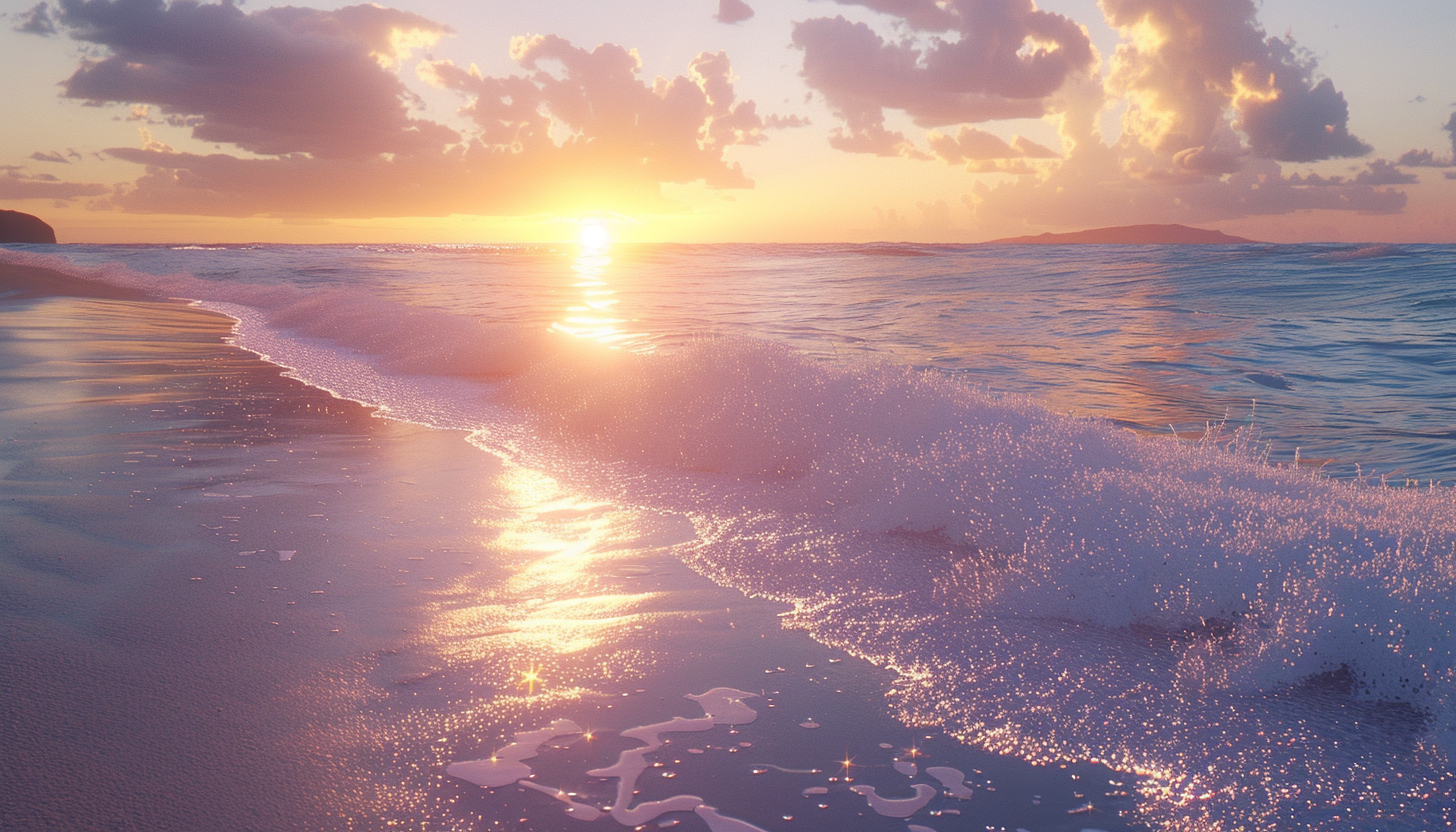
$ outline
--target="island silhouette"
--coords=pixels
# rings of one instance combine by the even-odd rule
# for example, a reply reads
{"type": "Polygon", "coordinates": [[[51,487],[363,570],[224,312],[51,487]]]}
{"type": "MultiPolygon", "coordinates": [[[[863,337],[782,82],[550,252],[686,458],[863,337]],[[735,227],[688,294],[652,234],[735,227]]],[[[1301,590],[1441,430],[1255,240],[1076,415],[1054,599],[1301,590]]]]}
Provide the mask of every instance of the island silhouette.
{"type": "Polygon", "coordinates": [[[53,228],[38,217],[18,211],[0,209],[0,243],[30,243],[53,244],[57,242],[53,228]]]}
{"type": "Polygon", "coordinates": [[[1223,244],[1253,243],[1257,241],[1226,234],[1216,230],[1195,228],[1177,224],[1141,224],[1135,225],[1108,227],[1063,233],[1047,233],[997,239],[988,242],[996,244],[1108,244],[1153,245],[1223,244]]]}

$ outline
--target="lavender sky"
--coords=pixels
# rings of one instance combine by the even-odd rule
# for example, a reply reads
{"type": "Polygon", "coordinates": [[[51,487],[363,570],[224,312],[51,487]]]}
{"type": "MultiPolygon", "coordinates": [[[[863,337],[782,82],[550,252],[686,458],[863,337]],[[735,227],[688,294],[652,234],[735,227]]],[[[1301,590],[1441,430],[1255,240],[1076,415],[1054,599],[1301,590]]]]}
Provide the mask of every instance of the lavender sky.
{"type": "Polygon", "coordinates": [[[775,0],[546,0],[534,3],[410,0],[383,5],[278,6],[149,0],[0,0],[6,130],[0,132],[0,206],[43,215],[67,241],[511,242],[574,239],[583,217],[607,222],[618,239],[699,241],[980,240],[1006,235],[1147,222],[1180,222],[1268,240],[1456,241],[1456,78],[1448,44],[1456,34],[1456,5],[1447,0],[1265,0],[775,0]]]}

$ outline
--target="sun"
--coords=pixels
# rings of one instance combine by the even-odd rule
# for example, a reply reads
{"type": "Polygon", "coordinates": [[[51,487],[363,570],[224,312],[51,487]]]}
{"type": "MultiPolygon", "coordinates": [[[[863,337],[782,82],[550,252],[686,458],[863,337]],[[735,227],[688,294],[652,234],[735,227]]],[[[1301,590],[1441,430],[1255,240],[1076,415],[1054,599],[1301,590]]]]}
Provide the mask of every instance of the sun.
{"type": "Polygon", "coordinates": [[[598,220],[584,220],[579,225],[579,233],[578,240],[583,253],[601,253],[606,251],[612,243],[610,231],[605,222],[598,220]]]}

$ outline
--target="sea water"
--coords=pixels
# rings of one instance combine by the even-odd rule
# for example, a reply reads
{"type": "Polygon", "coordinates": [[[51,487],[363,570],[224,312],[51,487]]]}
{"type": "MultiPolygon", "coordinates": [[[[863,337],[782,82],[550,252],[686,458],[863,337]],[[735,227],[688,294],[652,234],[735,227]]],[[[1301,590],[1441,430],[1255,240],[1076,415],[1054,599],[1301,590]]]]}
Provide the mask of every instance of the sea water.
{"type": "Polygon", "coordinates": [[[421,426],[460,433],[460,445],[575,495],[550,514],[558,522],[605,523],[616,505],[638,513],[629,537],[653,541],[712,582],[782,605],[786,625],[893,674],[885,711],[907,725],[932,727],[970,746],[1046,765],[1096,760],[1135,780],[1136,821],[1158,828],[1429,829],[1452,819],[1456,676],[1451,621],[1456,573],[1456,248],[1437,246],[656,246],[580,252],[571,247],[17,246],[0,255],[199,304],[236,320],[233,340],[311,385],[421,426]]]}

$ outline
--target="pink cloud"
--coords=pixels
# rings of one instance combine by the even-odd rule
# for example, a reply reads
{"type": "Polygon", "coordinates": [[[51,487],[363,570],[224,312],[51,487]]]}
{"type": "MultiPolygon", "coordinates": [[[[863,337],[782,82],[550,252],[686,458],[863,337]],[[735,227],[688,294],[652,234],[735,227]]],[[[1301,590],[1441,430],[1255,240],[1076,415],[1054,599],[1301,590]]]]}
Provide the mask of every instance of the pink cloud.
{"type": "Polygon", "coordinates": [[[1056,152],[1018,135],[1009,143],[989,132],[963,125],[953,137],[934,131],[928,133],[928,143],[936,157],[950,164],[975,163],[988,160],[1031,159],[1054,159],[1060,157],[1056,152]]]}
{"type": "Polygon", "coordinates": [[[839,0],[842,4],[864,6],[896,17],[900,24],[918,32],[956,32],[954,40],[936,36],[888,41],[865,23],[848,21],[842,17],[809,19],[794,26],[793,44],[804,52],[802,75],[809,86],[819,92],[844,124],[831,135],[831,144],[843,150],[907,156],[913,144],[902,134],[885,127],[884,110],[900,110],[922,128],[1009,118],[1039,117],[1048,111],[1048,99],[1072,76],[1090,71],[1096,59],[1085,29],[1064,16],[1037,10],[1029,0],[954,0],[944,4],[921,0],[839,0]]]}
{"type": "Polygon", "coordinates": [[[149,0],[60,0],[58,22],[72,37],[105,48],[107,57],[86,60],[62,86],[65,96],[95,103],[149,104],[169,116],[193,119],[193,137],[270,155],[303,152],[321,158],[359,158],[381,153],[431,152],[458,138],[448,127],[409,115],[413,99],[398,77],[382,64],[402,57],[398,44],[402,35],[424,43],[449,32],[448,27],[411,13],[368,4],[329,11],[284,6],[247,13],[233,5],[149,0]]]}
{"type": "Polygon", "coordinates": [[[24,12],[12,27],[15,31],[46,36],[57,34],[57,30],[49,8],[45,2],[41,2],[24,12]]]}
{"type": "Polygon", "coordinates": [[[601,44],[587,51],[554,34],[512,40],[512,56],[529,75],[489,78],[446,61],[430,62],[425,73],[440,85],[466,95],[469,103],[461,110],[479,126],[481,141],[496,148],[597,156],[606,164],[635,172],[653,182],[688,182],[700,179],[715,187],[747,187],[751,184],[738,165],[727,163],[722,156],[727,147],[762,143],[765,126],[752,101],[738,101],[733,87],[731,64],[725,52],[701,53],[691,62],[685,75],[645,82],[639,78],[640,62],[635,52],[613,44],[601,44]],[[562,136],[559,147],[552,135],[562,136]]]}
{"type": "Polygon", "coordinates": [[[753,9],[741,0],[720,0],[719,8],[715,18],[719,21],[726,24],[738,23],[753,17],[754,13],[753,9]]]}
{"type": "Polygon", "coordinates": [[[1107,89],[1113,94],[1126,97],[1131,103],[1123,122],[1124,131],[1150,149],[1169,158],[1183,151],[1201,148],[1218,153],[1211,166],[1187,168],[1215,173],[1228,172],[1232,156],[1246,151],[1254,157],[1295,162],[1366,155],[1372,148],[1348,132],[1348,106],[1329,78],[1317,79],[1315,61],[1288,39],[1268,37],[1257,22],[1254,0],[1103,0],[1101,5],[1109,23],[1123,32],[1124,42],[1116,51],[1107,89]],[[1248,141],[1244,148],[1230,126],[1248,141]],[[1231,110],[1237,115],[1231,124],[1228,114],[1231,110]]]}
{"type": "Polygon", "coordinates": [[[1021,177],[992,186],[980,184],[964,200],[987,237],[1025,231],[1029,227],[1078,227],[1148,223],[1198,224],[1254,216],[1276,215],[1305,210],[1338,210],[1380,214],[1399,213],[1407,203],[1406,194],[1385,185],[1392,182],[1384,165],[1377,164],[1355,178],[1285,175],[1276,160],[1250,159],[1237,172],[1218,177],[1190,173],[1179,175],[1161,166],[1139,171],[1136,159],[1124,158],[1126,148],[1087,143],[1075,150],[1067,162],[1049,174],[1021,177]]]}
{"type": "Polygon", "coordinates": [[[50,174],[27,174],[17,167],[4,165],[0,170],[0,199],[16,200],[45,199],[66,201],[81,197],[92,197],[104,194],[110,190],[106,185],[65,182],[50,174]]]}
{"type": "Polygon", "coordinates": [[[558,211],[637,210],[668,210],[656,181],[642,178],[635,170],[617,168],[588,145],[556,153],[514,152],[474,145],[439,154],[389,158],[319,160],[300,154],[269,158],[242,158],[227,154],[193,154],[164,149],[113,148],[107,151],[111,156],[146,166],[146,174],[93,205],[139,213],[171,213],[234,217],[256,216],[350,218],[432,216],[453,214],[499,215],[558,211]]]}
{"type": "Polygon", "coordinates": [[[1452,157],[1437,157],[1433,151],[1426,149],[1418,150],[1412,149],[1402,154],[1397,161],[1398,165],[1408,167],[1420,167],[1443,168],[1454,166],[1452,157]]]}
{"type": "MultiPolygon", "coordinates": [[[[753,186],[738,164],[724,160],[726,148],[763,142],[766,126],[752,101],[737,100],[727,54],[702,52],[677,78],[643,80],[636,52],[610,43],[584,50],[553,34],[514,39],[510,48],[526,74],[492,79],[447,62],[428,61],[420,66],[422,77],[468,97],[463,112],[475,125],[466,135],[414,114],[420,104],[396,75],[411,46],[427,45],[451,30],[415,14],[370,4],[329,11],[284,6],[247,13],[229,3],[210,5],[182,0],[59,0],[53,19],[72,37],[102,49],[62,84],[65,95],[95,104],[129,104],[132,119],[190,129],[196,139],[235,146],[258,156],[186,153],[147,139],[143,148],[108,148],[109,156],[146,167],[143,176],[93,201],[93,206],[138,212],[203,214],[216,216],[387,217],[595,210],[672,210],[661,195],[661,183],[702,181],[721,189],[753,186]]],[[[9,191],[61,191],[63,185],[9,176],[9,191]]],[[[98,196],[100,186],[75,185],[73,195],[98,196]]]]}
{"type": "MultiPolygon", "coordinates": [[[[1450,155],[1442,157],[1429,150],[1410,150],[1403,154],[1398,160],[1396,164],[1409,167],[1433,167],[1437,168],[1456,167],[1456,112],[1453,112],[1443,128],[1451,137],[1452,151],[1450,155]]],[[[1449,173],[1447,178],[1452,178],[1449,173]]]]}
{"type": "Polygon", "coordinates": [[[1315,61],[1287,38],[1269,38],[1258,24],[1253,0],[1101,0],[1104,15],[1123,37],[1102,84],[1067,84],[1052,106],[1059,108],[1066,159],[1035,163],[989,132],[963,126],[954,138],[932,132],[929,143],[940,159],[975,172],[1011,174],[1015,179],[977,186],[965,199],[983,233],[1025,231],[1027,225],[1068,227],[1159,222],[1197,223],[1308,210],[1337,210],[1392,214],[1403,209],[1407,198],[1396,188],[1415,181],[1389,161],[1375,160],[1353,176],[1288,175],[1279,164],[1364,155],[1371,148],[1348,132],[1348,106],[1331,81],[1318,76],[1315,61]],[[1120,138],[1108,143],[1101,138],[1094,115],[1107,104],[1126,103],[1120,138]]]}

